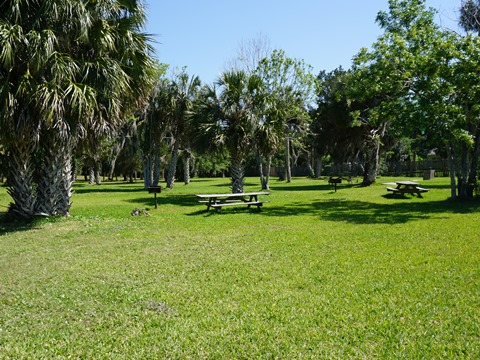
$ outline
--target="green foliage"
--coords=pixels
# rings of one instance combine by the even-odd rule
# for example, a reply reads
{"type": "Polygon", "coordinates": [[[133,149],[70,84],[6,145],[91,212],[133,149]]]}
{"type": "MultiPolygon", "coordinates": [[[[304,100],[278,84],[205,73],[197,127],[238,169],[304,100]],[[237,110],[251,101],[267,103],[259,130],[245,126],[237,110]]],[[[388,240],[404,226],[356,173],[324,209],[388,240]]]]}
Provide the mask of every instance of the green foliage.
{"type": "MultiPolygon", "coordinates": [[[[475,234],[480,214],[477,202],[465,204],[448,201],[448,182],[443,178],[432,180],[422,185],[432,190],[423,197],[388,198],[382,184],[366,188],[341,183],[336,193],[324,180],[298,179],[292,184],[272,182],[272,192],[261,212],[239,208],[206,213],[204,204],[197,203],[195,194],[229,191],[229,179],[196,179],[189,186],[163,191],[158,197],[159,209],[153,210],[153,195],[143,190],[143,184],[105,183],[103,187],[89,187],[81,182],[76,185],[71,218],[65,219],[45,219],[33,224],[0,224],[0,309],[1,315],[0,352],[4,358],[94,358],[271,358],[307,359],[340,358],[426,358],[431,359],[460,358],[475,359],[480,355],[479,244],[475,234]],[[132,208],[148,208],[149,216],[131,217],[132,208]]],[[[256,178],[246,180],[246,190],[258,190],[256,178]]],[[[0,189],[0,205],[9,201],[4,189],[0,189]]]]}
{"type": "Polygon", "coordinates": [[[28,218],[39,212],[49,215],[59,214],[68,215],[71,184],[70,166],[73,147],[79,138],[87,138],[91,142],[99,142],[108,134],[114,132],[121,123],[121,119],[128,116],[144,103],[151,89],[154,71],[148,36],[142,32],[145,20],[142,4],[136,1],[27,1],[11,0],[0,3],[0,141],[6,146],[11,166],[9,177],[13,202],[12,211],[19,216],[28,218]],[[39,167],[31,161],[37,150],[47,155],[39,167]],[[42,174],[42,179],[32,179],[32,171],[42,174]],[[51,204],[44,204],[48,197],[51,204]]]}
{"type": "Polygon", "coordinates": [[[312,73],[312,67],[301,60],[287,57],[283,50],[274,50],[268,58],[261,60],[255,72],[263,81],[265,90],[269,97],[269,101],[272,112],[266,111],[266,121],[281,121],[285,124],[284,127],[288,128],[287,123],[289,119],[295,119],[299,122],[308,118],[307,110],[309,106],[313,104],[315,93],[316,80],[312,73]],[[268,120],[279,116],[281,120],[268,120]]]}
{"type": "Polygon", "coordinates": [[[259,124],[265,100],[261,79],[255,75],[250,75],[242,71],[227,71],[221,75],[214,86],[205,86],[202,90],[192,112],[191,120],[195,128],[200,130],[196,135],[198,143],[203,143],[210,152],[217,152],[226,149],[230,157],[230,167],[232,179],[232,192],[243,192],[244,165],[246,158],[252,150],[255,132],[259,124]]]}
{"type": "Polygon", "coordinates": [[[202,154],[196,155],[195,160],[195,175],[202,177],[216,177],[224,175],[227,171],[230,165],[228,158],[228,154],[224,153],[216,152],[218,153],[202,154]]]}
{"type": "Polygon", "coordinates": [[[347,96],[347,90],[351,73],[340,68],[329,73],[321,72],[318,76],[317,108],[313,116],[313,121],[311,127],[312,131],[315,135],[315,141],[318,153],[322,155],[328,154],[338,163],[353,161],[361,148],[362,134],[358,129],[363,123],[359,120],[361,114],[359,110],[353,110],[347,96]]]}

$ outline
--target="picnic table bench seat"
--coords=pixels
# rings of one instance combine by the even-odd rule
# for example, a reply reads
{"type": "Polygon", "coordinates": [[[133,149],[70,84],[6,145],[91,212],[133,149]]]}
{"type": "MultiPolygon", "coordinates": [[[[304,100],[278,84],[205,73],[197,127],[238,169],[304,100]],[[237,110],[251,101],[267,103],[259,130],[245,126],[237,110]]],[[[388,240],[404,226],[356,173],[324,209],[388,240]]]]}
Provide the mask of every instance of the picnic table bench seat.
{"type": "Polygon", "coordinates": [[[421,192],[427,192],[430,190],[425,188],[419,187],[417,185],[417,188],[415,188],[421,192]]]}
{"type": "Polygon", "coordinates": [[[244,201],[240,202],[236,201],[237,202],[230,202],[220,203],[216,203],[211,205],[212,208],[221,208],[227,206],[235,206],[246,205],[249,207],[252,205],[254,205],[258,207],[258,208],[264,204],[262,203],[268,202],[266,201],[244,201]]]}
{"type": "Polygon", "coordinates": [[[388,187],[387,188],[386,187],[387,191],[396,192],[400,192],[400,190],[396,188],[388,187]]]}

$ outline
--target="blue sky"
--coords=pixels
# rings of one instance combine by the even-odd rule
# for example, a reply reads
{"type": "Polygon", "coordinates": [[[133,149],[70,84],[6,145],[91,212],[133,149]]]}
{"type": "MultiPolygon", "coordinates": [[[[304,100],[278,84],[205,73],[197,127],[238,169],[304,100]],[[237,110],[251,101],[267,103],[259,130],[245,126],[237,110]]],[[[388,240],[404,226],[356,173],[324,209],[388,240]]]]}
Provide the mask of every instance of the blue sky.
{"type": "MultiPolygon", "coordinates": [[[[381,33],[375,19],[379,10],[388,10],[388,0],[219,0],[146,0],[148,19],[147,32],[154,35],[156,55],[161,62],[169,64],[172,69],[186,66],[189,74],[199,76],[203,82],[213,82],[237,53],[241,42],[257,38],[260,33],[269,39],[272,48],[285,50],[287,56],[300,59],[313,66],[315,74],[322,70],[330,71],[340,66],[350,68],[352,58],[363,47],[369,47],[381,33]]],[[[456,29],[457,12],[462,0],[426,0],[427,6],[435,8],[438,12],[437,21],[442,25],[451,29],[456,29]]]]}

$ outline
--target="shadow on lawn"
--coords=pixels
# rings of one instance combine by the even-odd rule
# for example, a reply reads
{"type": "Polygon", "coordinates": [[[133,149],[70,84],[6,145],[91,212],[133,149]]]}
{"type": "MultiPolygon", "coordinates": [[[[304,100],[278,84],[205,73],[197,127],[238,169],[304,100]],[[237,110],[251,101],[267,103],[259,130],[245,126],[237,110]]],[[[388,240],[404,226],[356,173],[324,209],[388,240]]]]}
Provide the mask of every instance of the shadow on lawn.
{"type": "MultiPolygon", "coordinates": [[[[284,182],[279,185],[270,185],[271,190],[288,191],[334,191],[335,187],[334,185],[330,185],[327,181],[323,180],[319,180],[316,184],[302,185],[295,185],[287,184],[284,182]]],[[[337,185],[337,190],[339,191],[343,188],[361,187],[361,185],[353,183],[351,185],[345,182],[337,185]]]]}
{"type": "MultiPolygon", "coordinates": [[[[37,228],[40,224],[45,222],[46,217],[37,217],[30,220],[23,220],[19,219],[13,220],[9,218],[7,212],[3,213],[0,213],[0,236],[5,234],[12,233],[27,231],[37,228]]],[[[55,221],[55,218],[53,218],[48,221],[55,221]]]]}
{"type": "MultiPolygon", "coordinates": [[[[157,195],[157,203],[158,207],[165,205],[174,205],[184,207],[198,206],[199,204],[194,195],[190,195],[186,194],[182,195],[178,195],[170,193],[167,196],[160,194],[157,195]]],[[[154,208],[155,202],[154,194],[150,194],[144,191],[145,195],[137,198],[124,200],[130,203],[135,204],[140,207],[145,207],[154,208]]]]}
{"type": "Polygon", "coordinates": [[[74,193],[79,194],[83,194],[90,193],[88,194],[97,193],[112,193],[133,192],[147,192],[143,187],[143,183],[131,183],[127,182],[123,183],[124,182],[116,182],[112,183],[106,182],[99,185],[90,185],[87,183],[75,184],[74,189],[74,193]],[[132,187],[137,184],[137,187],[132,187]],[[126,187],[125,189],[122,187],[126,187]]]}
{"type": "Polygon", "coordinates": [[[399,202],[392,204],[382,204],[358,201],[335,199],[319,201],[315,201],[311,203],[292,203],[291,205],[283,207],[277,206],[269,206],[260,213],[265,216],[281,216],[283,217],[310,214],[318,215],[320,219],[332,221],[362,224],[376,224],[380,223],[393,224],[400,224],[420,220],[428,219],[432,217],[441,217],[449,213],[465,213],[480,212],[480,204],[478,201],[466,202],[445,201],[413,202],[414,198],[405,198],[405,201],[399,202]]]}

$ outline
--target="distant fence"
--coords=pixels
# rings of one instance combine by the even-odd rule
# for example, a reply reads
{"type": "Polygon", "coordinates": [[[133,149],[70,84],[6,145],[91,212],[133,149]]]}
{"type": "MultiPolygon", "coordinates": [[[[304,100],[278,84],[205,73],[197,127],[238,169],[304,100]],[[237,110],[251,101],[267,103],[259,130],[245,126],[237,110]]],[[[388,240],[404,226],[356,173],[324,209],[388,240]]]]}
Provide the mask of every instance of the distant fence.
{"type": "Polygon", "coordinates": [[[425,171],[430,170],[435,170],[435,175],[439,177],[447,177],[451,174],[449,172],[448,161],[444,159],[439,159],[437,160],[424,160],[415,162],[411,161],[391,162],[386,162],[382,171],[383,175],[390,176],[396,176],[400,175],[411,176],[421,176],[425,171]]]}
{"type": "MultiPolygon", "coordinates": [[[[412,176],[416,177],[423,176],[426,171],[434,170],[437,177],[449,177],[448,161],[444,159],[440,159],[438,160],[406,161],[392,162],[383,162],[381,166],[380,175],[385,176],[412,176]]],[[[358,163],[351,162],[353,163],[335,164],[329,164],[323,167],[322,170],[321,176],[363,176],[363,167],[358,163]]],[[[294,166],[292,169],[292,176],[309,176],[309,171],[307,166],[294,166]]],[[[270,176],[283,178],[284,174],[284,167],[272,167],[270,171],[270,176]]],[[[253,170],[248,172],[250,176],[257,176],[258,171],[253,170]]]]}

